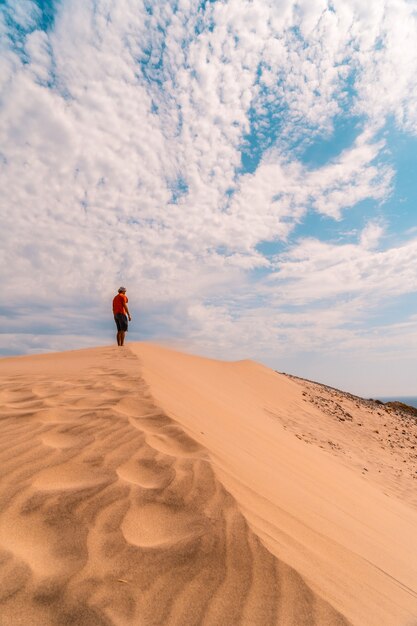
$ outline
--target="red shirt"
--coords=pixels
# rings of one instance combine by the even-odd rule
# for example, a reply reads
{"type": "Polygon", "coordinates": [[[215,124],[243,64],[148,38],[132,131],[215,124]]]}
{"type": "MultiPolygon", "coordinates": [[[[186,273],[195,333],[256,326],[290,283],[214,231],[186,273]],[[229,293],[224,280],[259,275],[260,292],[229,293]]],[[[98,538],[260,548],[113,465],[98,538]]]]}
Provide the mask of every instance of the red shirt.
{"type": "Polygon", "coordinates": [[[128,300],[127,296],[122,293],[119,293],[114,297],[113,302],[113,314],[115,315],[119,313],[126,315],[125,306],[124,306],[128,301],[128,300]]]}

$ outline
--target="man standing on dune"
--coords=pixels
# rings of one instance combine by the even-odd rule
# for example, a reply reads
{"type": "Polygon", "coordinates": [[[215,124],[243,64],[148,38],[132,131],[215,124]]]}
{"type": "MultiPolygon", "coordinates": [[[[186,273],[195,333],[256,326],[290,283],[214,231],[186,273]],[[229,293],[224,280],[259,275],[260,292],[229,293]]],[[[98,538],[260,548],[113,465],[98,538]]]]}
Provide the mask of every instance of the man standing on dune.
{"type": "Polygon", "coordinates": [[[117,343],[119,347],[124,345],[125,334],[128,329],[128,320],[131,321],[131,317],[127,306],[128,300],[125,287],[120,287],[118,290],[118,294],[114,297],[113,302],[113,312],[115,321],[117,328],[117,343]]]}

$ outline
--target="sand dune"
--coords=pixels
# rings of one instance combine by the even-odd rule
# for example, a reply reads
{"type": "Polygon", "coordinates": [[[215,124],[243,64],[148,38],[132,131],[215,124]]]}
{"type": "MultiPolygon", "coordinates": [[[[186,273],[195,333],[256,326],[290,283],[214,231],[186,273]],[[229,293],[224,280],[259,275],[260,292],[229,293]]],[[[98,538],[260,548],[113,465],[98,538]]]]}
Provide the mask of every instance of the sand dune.
{"type": "Polygon", "coordinates": [[[413,626],[417,624],[416,508],[417,426],[415,420],[320,385],[282,375],[250,361],[227,363],[186,355],[149,344],[131,344],[123,350],[114,347],[38,356],[9,358],[0,361],[0,565],[0,625],[188,625],[307,626],[320,625],[413,626]]]}

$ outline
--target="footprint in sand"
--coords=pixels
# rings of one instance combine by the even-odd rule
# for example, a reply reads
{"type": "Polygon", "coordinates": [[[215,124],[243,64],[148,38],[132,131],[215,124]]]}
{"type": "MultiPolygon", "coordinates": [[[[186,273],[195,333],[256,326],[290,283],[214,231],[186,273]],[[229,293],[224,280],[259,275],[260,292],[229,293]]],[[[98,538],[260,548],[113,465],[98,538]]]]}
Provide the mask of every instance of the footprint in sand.
{"type": "Polygon", "coordinates": [[[84,489],[110,482],[113,477],[109,474],[99,472],[90,467],[81,463],[67,463],[60,465],[49,467],[39,472],[35,477],[32,484],[36,488],[43,491],[80,489],[84,489]]]}
{"type": "Polygon", "coordinates": [[[135,505],[130,508],[122,521],[121,530],[127,542],[140,547],[148,548],[163,547],[180,542],[194,540],[205,532],[208,522],[202,517],[196,517],[196,513],[184,509],[180,509],[159,503],[149,503],[142,506],[135,505]]]}
{"type": "Polygon", "coordinates": [[[145,431],[149,433],[159,433],[161,429],[171,425],[172,424],[172,420],[161,412],[152,412],[150,413],[146,413],[133,417],[129,417],[129,421],[132,426],[140,431],[145,431]]]}
{"type": "Polygon", "coordinates": [[[180,429],[175,426],[169,426],[163,429],[163,434],[146,434],[146,442],[149,446],[158,451],[171,456],[181,457],[204,458],[204,448],[180,429]]]}
{"type": "Polygon", "coordinates": [[[63,432],[56,432],[52,431],[41,434],[41,442],[50,447],[58,449],[64,449],[79,446],[82,442],[86,443],[85,439],[63,432]]]}
{"type": "Polygon", "coordinates": [[[175,477],[176,473],[174,469],[168,465],[162,465],[153,459],[148,460],[144,459],[140,460],[131,459],[126,463],[117,468],[117,473],[119,477],[126,481],[148,489],[160,489],[165,487],[172,482],[175,477]]]}
{"type": "Polygon", "coordinates": [[[139,417],[144,410],[144,403],[143,399],[138,399],[138,397],[132,396],[123,396],[120,392],[119,398],[114,403],[113,407],[116,412],[125,415],[135,417],[139,417]]]}

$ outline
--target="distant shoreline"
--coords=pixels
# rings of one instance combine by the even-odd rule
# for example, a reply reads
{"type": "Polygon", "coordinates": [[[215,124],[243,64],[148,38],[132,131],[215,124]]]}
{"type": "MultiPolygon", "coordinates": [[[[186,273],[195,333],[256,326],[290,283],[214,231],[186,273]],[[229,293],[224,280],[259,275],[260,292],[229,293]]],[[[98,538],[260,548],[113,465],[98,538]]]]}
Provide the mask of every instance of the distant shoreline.
{"type": "Polygon", "coordinates": [[[388,397],[379,397],[378,399],[383,402],[400,402],[408,405],[417,408],[417,396],[392,396],[388,397]]]}

